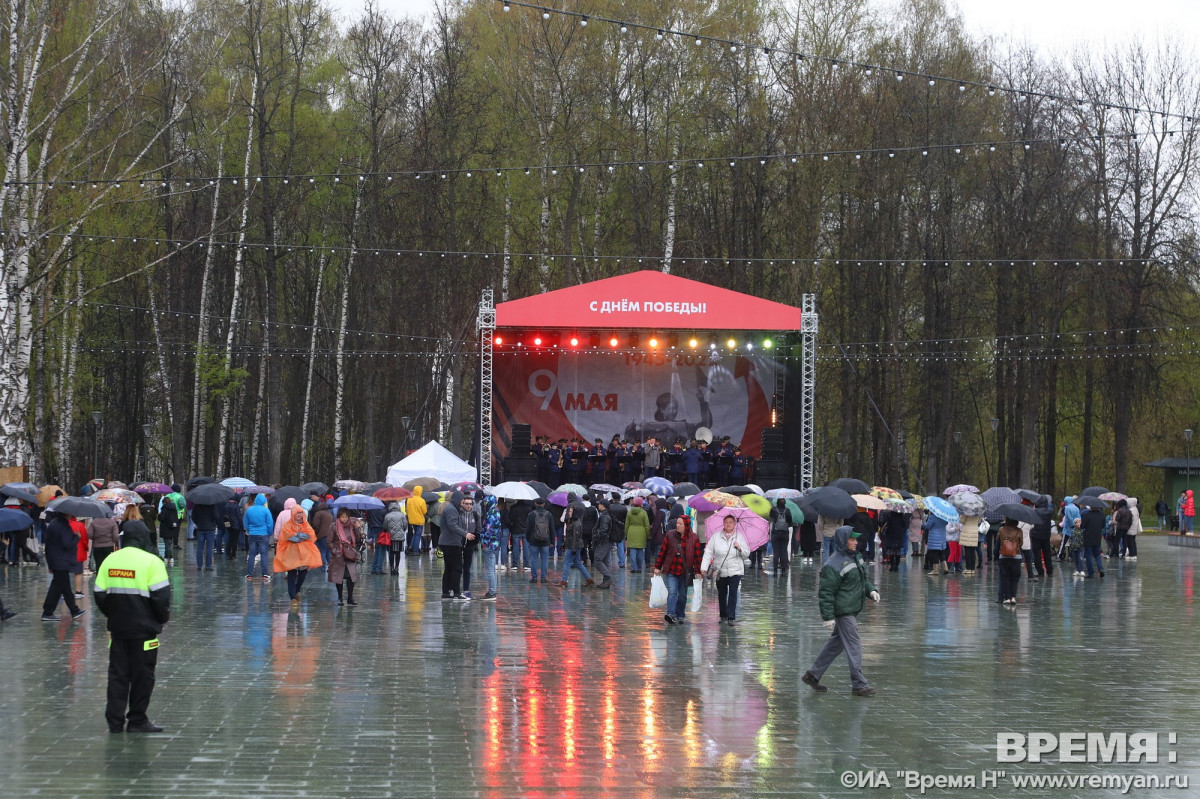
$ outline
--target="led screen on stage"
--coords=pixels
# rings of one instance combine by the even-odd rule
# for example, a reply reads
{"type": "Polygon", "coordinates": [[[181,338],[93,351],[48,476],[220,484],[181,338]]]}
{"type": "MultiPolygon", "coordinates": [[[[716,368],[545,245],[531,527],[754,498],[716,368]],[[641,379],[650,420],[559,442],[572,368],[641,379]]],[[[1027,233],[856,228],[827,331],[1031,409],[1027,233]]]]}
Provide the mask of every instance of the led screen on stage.
{"type": "Polygon", "coordinates": [[[599,437],[606,445],[615,433],[630,441],[655,436],[668,447],[678,438],[688,441],[700,426],[710,428],[716,440],[726,435],[749,456],[758,457],[761,450],[761,429],[770,426],[775,370],[783,367],[770,357],[709,351],[665,353],[517,353],[497,350],[494,355],[494,451],[499,458],[507,455],[512,423],[531,424],[533,436],[545,435],[553,439],[578,437],[590,443],[599,437]]]}

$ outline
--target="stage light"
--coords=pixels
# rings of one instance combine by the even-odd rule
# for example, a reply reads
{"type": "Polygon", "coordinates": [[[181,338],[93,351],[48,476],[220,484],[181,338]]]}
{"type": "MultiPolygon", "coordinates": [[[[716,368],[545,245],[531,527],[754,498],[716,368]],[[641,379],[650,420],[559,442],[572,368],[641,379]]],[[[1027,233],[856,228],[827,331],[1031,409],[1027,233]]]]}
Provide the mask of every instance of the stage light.
{"type": "Polygon", "coordinates": [[[652,349],[657,349],[659,345],[659,340],[655,337],[651,337],[648,342],[649,347],[652,349]]]}
{"type": "Polygon", "coordinates": [[[610,347],[615,348],[619,345],[619,340],[616,336],[612,336],[609,340],[610,347]]]}
{"type": "Polygon", "coordinates": [[[773,346],[773,342],[771,338],[767,338],[763,341],[762,345],[764,349],[771,349],[773,346]]]}
{"type": "Polygon", "coordinates": [[[543,339],[541,335],[536,335],[533,339],[533,346],[542,346],[543,342],[543,339]]]}
{"type": "Polygon", "coordinates": [[[746,344],[747,351],[748,350],[752,351],[754,348],[753,342],[748,341],[746,344]]]}
{"type": "Polygon", "coordinates": [[[726,342],[728,349],[735,349],[737,346],[737,340],[731,337],[726,342]]]}
{"type": "Polygon", "coordinates": [[[578,347],[580,343],[580,339],[576,336],[572,336],[569,341],[571,347],[578,347]]]}
{"type": "Polygon", "coordinates": [[[500,335],[496,335],[494,338],[494,345],[499,346],[503,345],[504,341],[503,337],[500,335]]]}
{"type": "Polygon", "coordinates": [[[697,339],[693,336],[694,337],[690,338],[688,343],[690,348],[694,349],[697,348],[699,343],[697,339]]]}

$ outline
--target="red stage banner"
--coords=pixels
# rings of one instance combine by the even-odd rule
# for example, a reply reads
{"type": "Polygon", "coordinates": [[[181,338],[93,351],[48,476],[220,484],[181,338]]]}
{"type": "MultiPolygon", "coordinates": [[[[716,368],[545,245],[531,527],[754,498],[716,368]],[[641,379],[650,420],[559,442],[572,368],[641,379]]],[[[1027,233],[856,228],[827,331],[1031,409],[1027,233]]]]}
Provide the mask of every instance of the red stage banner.
{"type": "Polygon", "coordinates": [[[614,434],[644,442],[652,434],[668,447],[677,439],[694,439],[698,427],[708,427],[718,441],[725,434],[749,456],[758,457],[761,451],[761,431],[771,423],[771,401],[776,369],[785,368],[771,357],[710,351],[626,353],[516,353],[499,350],[494,354],[493,445],[497,457],[506,457],[513,423],[531,424],[533,436],[544,435],[553,439],[578,437],[589,443],[600,437],[606,445],[614,434]]]}
{"type": "Polygon", "coordinates": [[[792,331],[801,328],[802,309],[657,271],[641,271],[501,303],[496,308],[497,328],[600,330],[618,328],[716,331],[725,330],[792,331]]]}

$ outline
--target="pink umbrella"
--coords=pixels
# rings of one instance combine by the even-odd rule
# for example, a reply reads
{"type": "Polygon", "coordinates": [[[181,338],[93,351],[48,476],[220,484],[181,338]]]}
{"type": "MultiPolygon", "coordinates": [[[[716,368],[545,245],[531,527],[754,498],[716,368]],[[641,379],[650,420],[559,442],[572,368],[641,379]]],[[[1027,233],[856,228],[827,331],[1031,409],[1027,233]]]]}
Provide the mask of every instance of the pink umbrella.
{"type": "Polygon", "coordinates": [[[742,534],[749,548],[753,550],[768,543],[770,536],[768,521],[750,508],[738,507],[726,507],[720,509],[707,519],[705,523],[707,535],[711,537],[720,533],[723,528],[723,517],[732,516],[736,521],[735,529],[742,534]]]}

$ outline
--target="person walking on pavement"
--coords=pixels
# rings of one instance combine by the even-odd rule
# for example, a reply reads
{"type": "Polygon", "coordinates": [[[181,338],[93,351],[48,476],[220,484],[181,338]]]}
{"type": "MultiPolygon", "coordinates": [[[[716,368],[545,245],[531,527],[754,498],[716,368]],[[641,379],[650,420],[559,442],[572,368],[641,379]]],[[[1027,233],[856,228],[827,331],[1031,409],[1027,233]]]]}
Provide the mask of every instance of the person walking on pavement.
{"type": "Polygon", "coordinates": [[[563,568],[559,587],[568,588],[568,580],[571,568],[576,568],[584,579],[583,587],[592,586],[594,582],[589,571],[582,561],[581,554],[584,545],[582,517],[583,507],[573,502],[568,506],[564,542],[564,549],[563,568]]]}
{"type": "Polygon", "coordinates": [[[548,581],[549,552],[554,538],[554,524],[553,517],[547,509],[545,500],[540,498],[535,501],[533,510],[529,513],[526,523],[526,538],[530,553],[530,559],[532,570],[530,584],[548,581]]]}
{"type": "Polygon", "coordinates": [[[749,553],[749,547],[742,533],[736,530],[737,519],[728,514],[722,520],[722,529],[718,534],[710,536],[705,546],[700,569],[703,574],[715,573],[719,615],[719,623],[735,624],[740,583],[744,575],[744,559],[749,553]]]}
{"type": "Polygon", "coordinates": [[[216,504],[193,504],[192,513],[192,520],[195,526],[196,548],[196,561],[197,571],[212,571],[216,531],[218,522],[217,516],[218,512],[216,504]]]}
{"type": "Polygon", "coordinates": [[[245,511],[243,522],[247,533],[248,551],[245,581],[252,582],[256,557],[259,558],[261,579],[265,583],[271,582],[270,567],[269,542],[273,531],[274,523],[264,494],[257,494],[252,505],[245,511]]]}
{"type": "Polygon", "coordinates": [[[408,547],[408,554],[420,554],[422,550],[424,530],[428,508],[425,500],[422,496],[424,488],[418,484],[412,490],[414,495],[405,500],[405,511],[408,517],[410,541],[408,547]]]}
{"type": "Polygon", "coordinates": [[[51,581],[43,604],[42,621],[58,621],[60,617],[55,614],[59,601],[65,601],[72,618],[77,619],[83,616],[86,611],[78,607],[71,587],[70,574],[73,567],[78,563],[77,554],[79,535],[72,529],[70,518],[60,513],[46,513],[49,519],[44,536],[44,545],[46,564],[51,573],[51,581]]]}
{"type": "Polygon", "coordinates": [[[834,555],[822,566],[818,596],[820,612],[824,627],[831,631],[830,637],[810,668],[802,677],[802,681],[818,693],[823,693],[828,689],[820,683],[821,677],[837,657],[844,651],[848,657],[853,696],[871,697],[877,692],[869,684],[861,670],[862,650],[856,615],[863,610],[867,597],[877,603],[881,600],[878,591],[868,578],[864,562],[857,552],[859,533],[849,526],[840,526],[833,534],[834,555]]]}
{"type": "Polygon", "coordinates": [[[171,493],[164,496],[160,503],[159,510],[160,538],[162,542],[164,562],[171,566],[175,565],[175,552],[180,549],[179,543],[179,535],[182,523],[186,515],[186,500],[179,492],[178,484],[173,484],[171,493]]]}
{"type": "Polygon", "coordinates": [[[612,559],[613,546],[612,537],[613,519],[609,507],[609,500],[605,498],[600,498],[595,503],[598,513],[596,524],[593,530],[593,569],[602,576],[597,588],[609,590],[613,584],[612,575],[612,559]]]}
{"type": "Polygon", "coordinates": [[[361,543],[358,527],[354,522],[348,509],[340,508],[330,536],[330,558],[327,573],[327,581],[335,584],[339,606],[345,602],[352,606],[358,605],[354,598],[354,587],[358,580],[357,564],[358,550],[361,543]],[[343,585],[346,586],[346,597],[343,596],[343,585]]]}
{"type": "Polygon", "coordinates": [[[280,530],[276,543],[276,552],[273,562],[273,571],[286,573],[288,591],[292,609],[298,609],[300,604],[300,593],[309,569],[321,568],[322,562],[315,544],[315,532],[308,521],[305,511],[297,504],[292,507],[280,530]]]}
{"type": "Polygon", "coordinates": [[[111,733],[132,732],[157,733],[163,729],[149,721],[147,711],[154,686],[159,643],[158,636],[169,619],[171,590],[165,565],[156,554],[145,527],[129,527],[124,532],[122,548],[108,556],[97,572],[94,590],[95,604],[107,618],[107,628],[110,634],[106,719],[111,733]]]}
{"type": "Polygon", "coordinates": [[[704,548],[691,528],[690,517],[680,516],[677,520],[675,528],[666,535],[656,558],[654,575],[663,575],[668,591],[667,612],[663,619],[669,624],[682,624],[685,619],[688,589],[695,576],[702,573],[701,566],[704,548]]]}

